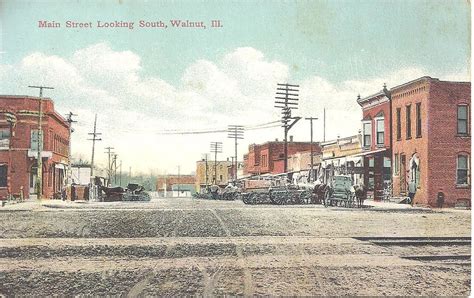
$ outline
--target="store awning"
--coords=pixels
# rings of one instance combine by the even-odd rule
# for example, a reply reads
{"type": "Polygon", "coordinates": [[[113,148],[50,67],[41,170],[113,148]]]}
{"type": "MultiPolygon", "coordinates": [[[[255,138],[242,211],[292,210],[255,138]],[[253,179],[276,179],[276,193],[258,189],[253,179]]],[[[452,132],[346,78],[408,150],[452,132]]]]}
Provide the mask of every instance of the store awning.
{"type": "Polygon", "coordinates": [[[387,150],[386,148],[382,148],[380,149],[379,149],[371,151],[364,152],[357,154],[351,156],[353,157],[364,156],[377,154],[378,153],[383,152],[387,150]]]}

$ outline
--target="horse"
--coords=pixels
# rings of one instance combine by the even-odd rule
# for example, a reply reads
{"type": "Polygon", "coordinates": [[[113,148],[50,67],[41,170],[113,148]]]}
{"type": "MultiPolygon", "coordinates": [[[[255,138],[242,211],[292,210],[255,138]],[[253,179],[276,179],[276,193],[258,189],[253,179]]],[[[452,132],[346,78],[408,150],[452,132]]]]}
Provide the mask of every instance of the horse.
{"type": "Polygon", "coordinates": [[[367,188],[365,185],[361,184],[354,186],[355,195],[357,202],[357,206],[360,208],[362,208],[364,201],[367,197],[367,188]]]}

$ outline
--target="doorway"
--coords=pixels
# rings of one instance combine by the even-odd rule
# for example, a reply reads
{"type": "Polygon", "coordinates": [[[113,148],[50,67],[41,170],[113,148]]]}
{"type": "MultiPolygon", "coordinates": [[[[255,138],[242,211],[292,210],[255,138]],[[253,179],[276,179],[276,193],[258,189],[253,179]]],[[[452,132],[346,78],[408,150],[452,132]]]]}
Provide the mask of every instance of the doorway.
{"type": "Polygon", "coordinates": [[[406,186],[407,188],[406,176],[407,172],[406,171],[406,155],[404,154],[400,154],[400,193],[402,194],[406,194],[406,186]]]}

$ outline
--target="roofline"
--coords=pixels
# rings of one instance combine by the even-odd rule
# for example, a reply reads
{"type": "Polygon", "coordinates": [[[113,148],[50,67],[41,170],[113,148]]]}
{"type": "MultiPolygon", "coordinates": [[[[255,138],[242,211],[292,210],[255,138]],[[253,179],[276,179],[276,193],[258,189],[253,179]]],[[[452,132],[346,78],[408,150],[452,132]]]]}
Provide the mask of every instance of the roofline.
{"type": "MultiPolygon", "coordinates": [[[[35,99],[37,100],[41,98],[36,96],[22,95],[4,95],[0,94],[0,98],[18,99],[35,99]]],[[[49,97],[42,97],[42,100],[48,100],[52,101],[53,100],[49,97]]]]}
{"type": "Polygon", "coordinates": [[[433,78],[429,76],[424,76],[419,78],[418,78],[394,87],[390,88],[391,93],[392,92],[406,87],[415,83],[421,82],[424,81],[439,81],[439,79],[437,78],[433,78]]]}
{"type": "Polygon", "coordinates": [[[367,96],[363,98],[359,98],[357,99],[357,103],[362,106],[362,103],[370,100],[377,97],[381,96],[385,96],[385,95],[383,91],[384,90],[380,90],[380,91],[374,94],[367,96]]]}
{"type": "Polygon", "coordinates": [[[321,141],[321,145],[325,145],[334,144],[341,140],[346,140],[354,138],[358,138],[360,135],[361,134],[358,134],[349,136],[341,138],[340,138],[333,140],[322,142],[321,141]]]}

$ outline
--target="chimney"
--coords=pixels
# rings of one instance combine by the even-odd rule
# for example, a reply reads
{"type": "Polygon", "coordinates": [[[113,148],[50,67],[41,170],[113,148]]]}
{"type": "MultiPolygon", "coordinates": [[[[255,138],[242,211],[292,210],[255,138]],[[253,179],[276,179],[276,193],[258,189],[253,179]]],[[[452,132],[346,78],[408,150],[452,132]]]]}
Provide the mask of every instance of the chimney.
{"type": "Polygon", "coordinates": [[[293,142],[293,137],[294,136],[290,135],[290,142],[293,142]]]}
{"type": "Polygon", "coordinates": [[[277,139],[276,137],[275,142],[278,142],[278,138],[277,139]]]}

